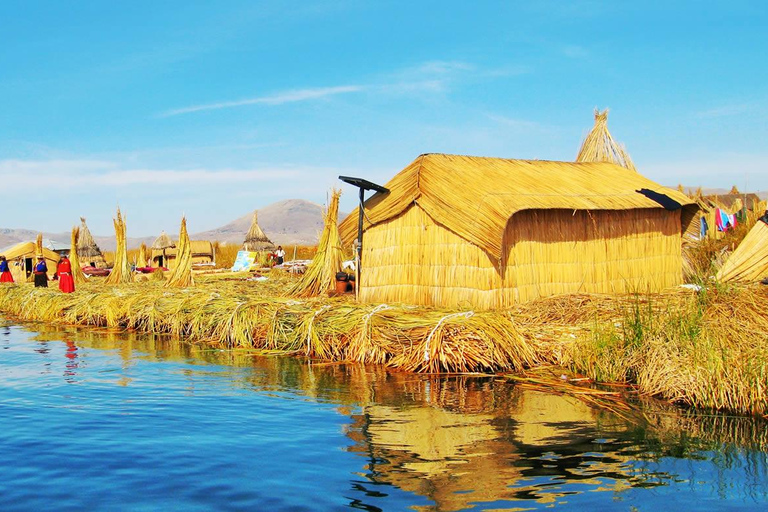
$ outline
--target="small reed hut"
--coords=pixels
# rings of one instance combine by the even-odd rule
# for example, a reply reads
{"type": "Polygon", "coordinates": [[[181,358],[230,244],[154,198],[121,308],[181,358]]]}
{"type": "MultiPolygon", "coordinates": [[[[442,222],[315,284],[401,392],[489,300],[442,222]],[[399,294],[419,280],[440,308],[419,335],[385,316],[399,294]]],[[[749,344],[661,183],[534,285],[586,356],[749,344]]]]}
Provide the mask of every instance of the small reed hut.
{"type": "Polygon", "coordinates": [[[6,257],[11,273],[16,283],[22,283],[30,276],[37,261],[37,255],[42,254],[47,265],[49,278],[53,278],[60,256],[60,254],[45,247],[39,248],[35,241],[24,241],[3,249],[0,253],[6,257]]]}
{"type": "MultiPolygon", "coordinates": [[[[188,242],[191,255],[191,265],[205,265],[213,263],[214,259],[214,251],[212,243],[206,240],[197,240],[188,242]]],[[[171,248],[161,249],[155,249],[153,243],[152,256],[152,262],[154,267],[164,267],[170,270],[175,269],[179,251],[178,243],[173,242],[171,248]]]]}
{"type": "Polygon", "coordinates": [[[87,225],[85,217],[80,217],[81,223],[77,247],[77,251],[80,264],[84,266],[90,266],[98,268],[107,268],[107,264],[87,225]]]}
{"type": "Polygon", "coordinates": [[[246,251],[252,252],[273,251],[276,247],[259,226],[258,221],[257,211],[254,210],[251,224],[244,241],[243,248],[246,251]]]}
{"type": "MultiPolygon", "coordinates": [[[[365,202],[364,233],[358,298],[365,302],[399,302],[446,307],[466,307],[474,309],[495,309],[545,296],[574,293],[615,293],[635,291],[657,291],[682,282],[681,236],[698,208],[688,197],[611,163],[579,163],[515,160],[436,154],[423,154],[386,184],[390,194],[377,193],[365,202]]],[[[357,208],[339,226],[344,246],[350,246],[357,236],[358,216],[357,208]]]]}

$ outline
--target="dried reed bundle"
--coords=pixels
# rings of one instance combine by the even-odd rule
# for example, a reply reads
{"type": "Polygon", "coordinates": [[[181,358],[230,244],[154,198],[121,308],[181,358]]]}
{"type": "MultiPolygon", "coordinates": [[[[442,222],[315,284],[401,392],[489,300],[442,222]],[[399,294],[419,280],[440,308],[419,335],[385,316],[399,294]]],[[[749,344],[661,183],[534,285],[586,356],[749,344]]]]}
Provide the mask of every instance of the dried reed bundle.
{"type": "Polygon", "coordinates": [[[138,249],[137,261],[136,265],[140,268],[143,268],[147,266],[147,248],[145,243],[141,243],[139,250],[138,249]]]}
{"type": "Polygon", "coordinates": [[[116,248],[113,268],[105,281],[106,284],[112,284],[129,283],[133,282],[133,277],[127,254],[126,224],[118,207],[116,217],[113,221],[116,239],[116,248]]]}
{"type": "Polygon", "coordinates": [[[186,218],[182,216],[179,238],[177,246],[177,250],[175,266],[169,279],[165,284],[166,287],[179,287],[186,288],[194,285],[194,281],[192,275],[192,254],[191,245],[187,231],[186,218]]]}
{"type": "Polygon", "coordinates": [[[310,297],[319,295],[328,291],[335,286],[335,275],[342,270],[343,256],[342,243],[339,235],[338,222],[338,208],[341,191],[333,188],[327,210],[325,214],[324,227],[320,237],[316,254],[306,271],[298,281],[289,289],[288,294],[299,297],[310,297]]]}
{"type": "Polygon", "coordinates": [[[72,276],[74,281],[77,285],[85,283],[88,280],[82,270],[77,250],[80,231],[79,227],[76,226],[72,228],[71,237],[70,260],[72,271],[72,276]]]}
{"type": "Polygon", "coordinates": [[[595,125],[584,140],[576,158],[576,162],[606,162],[613,163],[633,171],[637,171],[628,153],[623,145],[615,141],[608,130],[607,126],[608,108],[601,112],[596,108],[594,112],[595,120],[595,125]]]}
{"type": "Polygon", "coordinates": [[[35,246],[36,248],[36,256],[42,256],[44,255],[43,250],[43,237],[42,233],[38,233],[36,240],[35,246]]]}

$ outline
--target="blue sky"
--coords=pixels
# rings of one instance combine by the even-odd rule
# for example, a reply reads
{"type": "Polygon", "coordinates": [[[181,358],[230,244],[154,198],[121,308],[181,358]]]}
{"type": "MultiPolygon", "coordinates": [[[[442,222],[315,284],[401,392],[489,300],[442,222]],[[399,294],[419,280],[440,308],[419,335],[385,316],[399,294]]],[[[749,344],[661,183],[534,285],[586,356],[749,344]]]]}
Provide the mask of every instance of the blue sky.
{"type": "MultiPolygon", "coordinates": [[[[642,174],[662,183],[768,190],[768,8],[760,1],[502,1],[183,1],[81,2],[2,0],[0,12],[0,227],[66,231],[84,214],[94,234],[111,234],[114,209],[119,205],[127,216],[129,237],[177,231],[180,215],[187,214],[190,232],[207,230],[280,199],[303,198],[322,204],[339,174],[357,175],[382,184],[421,153],[436,152],[515,158],[572,160],[592,122],[592,109],[610,107],[609,126],[613,136],[625,144],[642,174]]],[[[355,191],[343,184],[342,210],[355,206],[355,191]]]]}

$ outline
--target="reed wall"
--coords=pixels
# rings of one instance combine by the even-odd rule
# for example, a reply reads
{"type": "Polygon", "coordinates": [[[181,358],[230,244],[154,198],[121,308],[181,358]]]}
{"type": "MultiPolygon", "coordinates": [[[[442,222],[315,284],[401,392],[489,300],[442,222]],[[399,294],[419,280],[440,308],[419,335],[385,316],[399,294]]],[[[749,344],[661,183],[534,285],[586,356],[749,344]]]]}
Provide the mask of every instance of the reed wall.
{"type": "Polygon", "coordinates": [[[618,293],[636,291],[657,291],[682,282],[680,211],[669,211],[658,208],[611,211],[526,210],[513,215],[504,233],[504,257],[500,265],[484,251],[435,221],[417,204],[403,213],[366,231],[363,248],[360,299],[365,302],[400,302],[424,305],[484,310],[506,307],[545,296],[573,293],[618,293]]]}

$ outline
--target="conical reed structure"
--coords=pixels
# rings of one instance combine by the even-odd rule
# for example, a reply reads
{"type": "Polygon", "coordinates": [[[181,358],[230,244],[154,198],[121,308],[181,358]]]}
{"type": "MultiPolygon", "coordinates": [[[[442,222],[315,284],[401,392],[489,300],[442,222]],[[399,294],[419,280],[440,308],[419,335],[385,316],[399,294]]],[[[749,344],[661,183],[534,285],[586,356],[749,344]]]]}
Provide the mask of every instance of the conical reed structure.
{"type": "Polygon", "coordinates": [[[137,260],[136,264],[138,268],[143,268],[147,266],[147,260],[146,255],[147,249],[145,244],[142,242],[138,251],[137,260]]]}
{"type": "Polygon", "coordinates": [[[316,296],[326,292],[335,286],[336,274],[342,270],[343,256],[342,245],[338,228],[338,213],[340,190],[333,189],[325,218],[324,228],[320,238],[316,255],[302,276],[288,292],[288,294],[300,297],[316,296]]]}
{"type": "Polygon", "coordinates": [[[87,226],[85,217],[80,217],[81,221],[80,232],[78,240],[77,252],[80,260],[87,264],[102,268],[106,268],[106,262],[88,227],[87,226]]]}
{"type": "Polygon", "coordinates": [[[243,246],[244,250],[252,252],[267,251],[275,250],[275,245],[270,240],[260,227],[258,221],[257,211],[254,209],[251,225],[245,239],[243,246]]]}
{"type": "Polygon", "coordinates": [[[36,238],[36,256],[43,256],[43,237],[42,233],[38,233],[37,237],[36,238]]]}
{"type": "Polygon", "coordinates": [[[110,273],[105,282],[108,284],[115,284],[130,283],[134,281],[127,254],[126,225],[118,207],[116,219],[113,219],[116,237],[116,247],[114,264],[110,273]]]}
{"type": "Polygon", "coordinates": [[[768,225],[765,220],[758,220],[739,245],[727,259],[717,274],[717,281],[755,282],[768,277],[768,225]]]}
{"type": "Polygon", "coordinates": [[[584,140],[576,158],[576,162],[606,162],[613,163],[633,171],[637,171],[629,155],[624,146],[614,140],[607,128],[608,109],[601,112],[596,108],[594,112],[595,120],[595,125],[584,140]]]}
{"type": "Polygon", "coordinates": [[[76,226],[72,228],[71,236],[70,255],[71,271],[73,279],[76,285],[84,283],[88,280],[82,270],[77,250],[80,232],[80,228],[76,226]]]}
{"type": "Polygon", "coordinates": [[[175,266],[169,279],[164,286],[169,287],[189,287],[194,285],[192,273],[192,254],[191,245],[187,231],[186,218],[182,217],[178,244],[176,247],[177,252],[175,266]]]}

